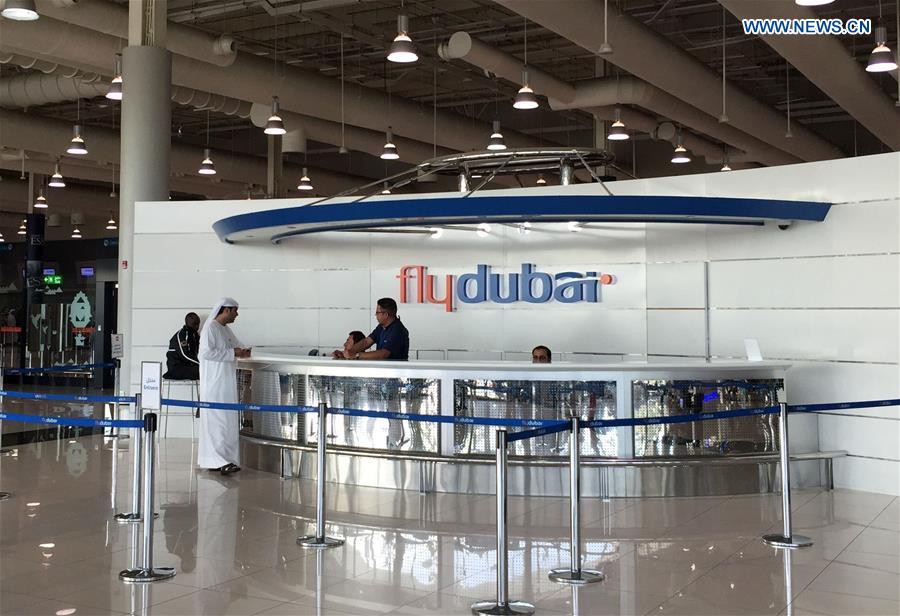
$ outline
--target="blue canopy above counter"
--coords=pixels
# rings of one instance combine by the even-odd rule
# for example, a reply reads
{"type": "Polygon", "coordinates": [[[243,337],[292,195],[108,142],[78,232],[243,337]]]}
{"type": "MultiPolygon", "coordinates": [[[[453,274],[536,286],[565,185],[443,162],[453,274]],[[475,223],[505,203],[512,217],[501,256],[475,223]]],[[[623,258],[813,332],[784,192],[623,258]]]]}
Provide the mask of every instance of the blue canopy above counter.
{"type": "Polygon", "coordinates": [[[318,200],[310,200],[308,204],[252,212],[228,217],[214,222],[213,229],[221,240],[230,243],[265,239],[276,243],[287,237],[331,231],[342,231],[397,227],[500,223],[621,222],[762,225],[768,222],[783,224],[793,221],[823,222],[832,204],[820,202],[721,197],[614,195],[493,195],[489,194],[452,196],[444,193],[433,195],[383,196],[366,198],[352,197],[341,202],[336,199],[317,205],[318,200]]]}

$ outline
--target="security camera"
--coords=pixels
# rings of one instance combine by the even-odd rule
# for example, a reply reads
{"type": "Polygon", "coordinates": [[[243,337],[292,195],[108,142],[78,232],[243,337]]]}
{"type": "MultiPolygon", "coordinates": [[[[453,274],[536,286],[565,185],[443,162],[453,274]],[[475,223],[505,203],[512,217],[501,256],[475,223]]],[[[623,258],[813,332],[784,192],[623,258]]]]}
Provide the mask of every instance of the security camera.
{"type": "Polygon", "coordinates": [[[794,221],[785,221],[778,223],[778,229],[779,229],[783,231],[787,230],[792,226],[793,222],[794,221]]]}

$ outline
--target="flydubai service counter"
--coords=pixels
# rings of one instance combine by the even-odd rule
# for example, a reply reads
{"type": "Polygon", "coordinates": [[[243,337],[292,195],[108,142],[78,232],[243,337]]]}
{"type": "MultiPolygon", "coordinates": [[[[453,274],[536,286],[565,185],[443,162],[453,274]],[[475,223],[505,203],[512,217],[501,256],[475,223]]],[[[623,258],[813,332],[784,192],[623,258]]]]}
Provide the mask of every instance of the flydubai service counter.
{"type": "MultiPolygon", "coordinates": [[[[239,379],[241,403],[303,405],[432,415],[530,419],[564,419],[579,415],[582,420],[671,416],[776,405],[788,365],[768,362],[676,363],[556,363],[420,361],[400,362],[346,362],[290,355],[259,355],[241,362],[239,379]]],[[[582,489],[586,496],[677,496],[749,493],[773,490],[777,484],[778,416],[769,414],[696,422],[587,429],[581,431],[582,489]]],[[[490,493],[493,489],[494,427],[330,414],[327,421],[328,479],[340,483],[428,491],[490,493]]],[[[248,412],[243,414],[242,461],[247,466],[288,476],[314,477],[316,466],[317,423],[314,415],[248,412]]],[[[563,432],[511,443],[509,494],[564,495],[567,485],[568,435],[563,432]]],[[[810,476],[818,477],[818,460],[809,460],[810,476]]]]}

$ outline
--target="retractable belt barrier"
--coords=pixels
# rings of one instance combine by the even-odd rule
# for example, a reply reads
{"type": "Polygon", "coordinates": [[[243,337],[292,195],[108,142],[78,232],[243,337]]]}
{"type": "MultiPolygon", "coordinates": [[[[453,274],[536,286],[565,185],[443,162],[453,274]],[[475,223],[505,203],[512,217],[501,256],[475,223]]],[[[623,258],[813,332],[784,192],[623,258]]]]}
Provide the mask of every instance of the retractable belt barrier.
{"type": "Polygon", "coordinates": [[[0,420],[8,420],[23,423],[62,426],[99,427],[138,428],[143,427],[143,421],[137,420],[97,419],[90,418],[47,416],[40,416],[16,413],[0,412],[0,420]]]}
{"type": "Polygon", "coordinates": [[[117,364],[111,363],[80,364],[51,366],[45,367],[19,368],[11,368],[3,369],[3,374],[8,375],[22,375],[40,373],[67,372],[91,370],[99,368],[100,369],[114,368],[117,364]]]}
{"type": "Polygon", "coordinates": [[[16,399],[48,400],[53,401],[78,402],[115,403],[124,403],[129,404],[135,402],[135,397],[123,396],[91,396],[67,394],[54,394],[16,391],[0,390],[0,397],[6,397],[16,399]]]}

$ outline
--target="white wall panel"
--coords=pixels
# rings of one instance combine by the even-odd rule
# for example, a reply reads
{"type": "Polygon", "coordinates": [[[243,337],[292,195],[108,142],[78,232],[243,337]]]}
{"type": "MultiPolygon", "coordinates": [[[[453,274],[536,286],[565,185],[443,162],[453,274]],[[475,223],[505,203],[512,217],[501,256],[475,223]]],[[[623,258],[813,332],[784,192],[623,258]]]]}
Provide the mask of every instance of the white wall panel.
{"type": "Polygon", "coordinates": [[[874,310],[712,310],[711,315],[711,339],[713,356],[745,357],[744,338],[754,338],[758,340],[764,358],[860,361],[865,362],[898,362],[898,337],[900,330],[897,311],[874,310]]]}
{"type": "MultiPolygon", "coordinates": [[[[809,404],[834,402],[893,399],[900,398],[900,368],[895,364],[864,364],[821,362],[813,363],[801,362],[794,365],[789,372],[790,385],[788,393],[790,404],[809,404]]],[[[833,411],[835,413],[874,417],[900,418],[900,407],[882,407],[876,408],[833,411]]],[[[860,422],[860,426],[868,425],[860,422]]]]}
{"type": "MultiPolygon", "coordinates": [[[[540,343],[558,352],[567,351],[624,354],[643,354],[646,350],[646,332],[645,313],[641,310],[611,310],[597,311],[586,308],[572,308],[566,310],[564,317],[549,317],[534,311],[507,309],[502,329],[503,350],[529,350],[540,343]]],[[[488,337],[495,338],[497,334],[493,331],[488,337]]]]}
{"type": "Polygon", "coordinates": [[[706,261],[707,257],[707,225],[675,224],[659,223],[646,226],[646,249],[648,262],[706,261]]]}
{"type": "Polygon", "coordinates": [[[653,308],[705,308],[705,283],[704,264],[700,262],[688,263],[647,263],[647,306],[653,308]]]}
{"type": "Polygon", "coordinates": [[[854,455],[900,461],[900,421],[895,419],[851,417],[832,415],[819,415],[819,437],[821,446],[827,450],[845,450],[854,455]]]}
{"type": "Polygon", "coordinates": [[[702,357],[706,356],[705,314],[703,310],[649,310],[647,314],[648,353],[656,355],[672,355],[679,356],[690,355],[702,357]]]}
{"type": "Polygon", "coordinates": [[[897,495],[900,490],[900,463],[896,462],[858,457],[837,458],[834,463],[834,480],[836,488],[841,488],[897,495]]]}
{"type": "Polygon", "coordinates": [[[861,308],[880,307],[897,308],[900,304],[900,254],[863,256],[716,262],[710,264],[711,291],[710,302],[713,307],[857,307],[861,308]]]}
{"type": "Polygon", "coordinates": [[[868,254],[874,253],[897,252],[900,247],[900,213],[896,200],[871,203],[832,206],[823,223],[797,223],[784,232],[773,225],[762,227],[739,227],[723,225],[711,225],[707,227],[708,251],[710,260],[769,258],[824,255],[868,254]]]}

